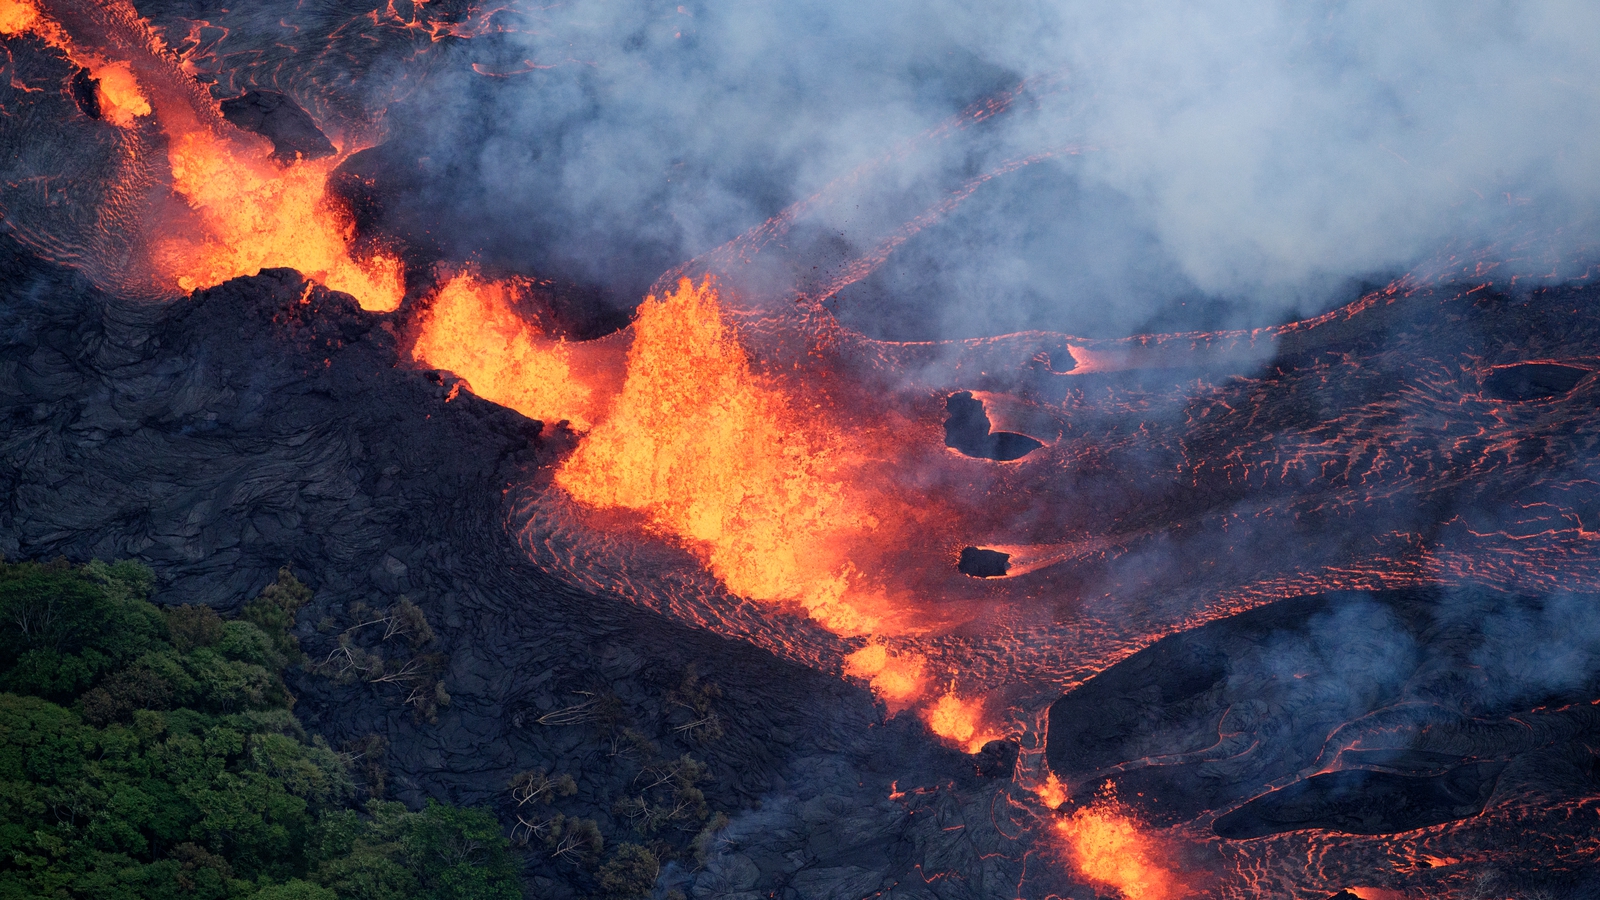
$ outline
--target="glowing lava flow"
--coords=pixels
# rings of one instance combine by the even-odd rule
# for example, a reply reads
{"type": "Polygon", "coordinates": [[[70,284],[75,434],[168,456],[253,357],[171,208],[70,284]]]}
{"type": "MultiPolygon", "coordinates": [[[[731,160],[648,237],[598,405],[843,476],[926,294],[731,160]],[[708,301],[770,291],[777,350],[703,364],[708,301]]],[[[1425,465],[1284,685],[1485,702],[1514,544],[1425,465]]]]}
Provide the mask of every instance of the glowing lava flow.
{"type": "Polygon", "coordinates": [[[691,542],[731,591],[759,601],[797,604],[831,631],[845,635],[870,633],[881,621],[853,591],[854,571],[842,555],[840,541],[877,524],[850,486],[842,445],[829,431],[812,427],[784,394],[759,380],[733,329],[725,321],[711,282],[695,285],[684,279],[672,295],[647,298],[640,308],[627,361],[627,377],[610,413],[558,471],[555,482],[580,503],[599,508],[623,508],[644,511],[653,527],[691,542]]]}
{"type": "Polygon", "coordinates": [[[397,308],[404,293],[403,266],[397,257],[380,253],[366,260],[353,259],[348,250],[353,228],[327,204],[326,179],[341,158],[335,157],[281,168],[268,159],[247,157],[209,133],[194,131],[172,134],[169,158],[175,185],[204,225],[204,238],[172,237],[156,249],[157,263],[185,292],[272,267],[291,267],[357,299],[364,309],[386,312],[397,308]]]}
{"type": "MultiPolygon", "coordinates": [[[[865,680],[894,713],[914,708],[936,734],[953,745],[975,750],[997,734],[979,697],[933,694],[955,673],[944,667],[935,673],[925,654],[893,640],[924,628],[913,596],[891,593],[857,568],[904,530],[910,502],[868,477],[863,435],[818,414],[821,403],[800,386],[758,372],[710,280],[696,285],[684,279],[668,296],[647,298],[629,330],[596,341],[568,343],[547,338],[519,309],[522,286],[517,279],[491,280],[469,271],[451,279],[437,292],[421,322],[411,356],[423,365],[453,371],[475,394],[543,421],[568,420],[584,439],[553,477],[577,511],[629,510],[642,514],[647,529],[689,549],[731,594],[756,603],[793,608],[836,637],[871,637],[865,644],[834,643],[844,675],[865,680]]],[[[587,580],[606,567],[577,562],[587,580]]]]}
{"type": "Polygon", "coordinates": [[[105,119],[120,127],[130,127],[137,117],[148,116],[153,111],[149,101],[141,90],[129,64],[125,62],[108,62],[95,55],[78,51],[58,24],[42,15],[36,6],[26,0],[0,0],[0,35],[8,36],[30,34],[61,51],[74,63],[87,70],[96,82],[95,90],[100,112],[105,119]]]}
{"type": "MultiPolygon", "coordinates": [[[[609,532],[599,558],[571,554],[570,536],[558,550],[529,525],[523,537],[548,564],[566,568],[582,583],[627,594],[633,587],[625,571],[613,570],[619,521],[605,517],[608,510],[634,511],[645,530],[687,549],[741,607],[792,609],[826,633],[825,650],[807,661],[861,679],[896,713],[913,710],[947,743],[971,751],[1000,735],[982,694],[956,691],[966,673],[934,662],[911,641],[941,623],[913,585],[890,588],[872,575],[900,543],[940,507],[923,496],[911,497],[874,474],[886,466],[871,450],[879,436],[827,416],[827,400],[810,385],[764,373],[753,360],[711,281],[681,281],[670,295],[647,297],[630,329],[596,341],[566,343],[549,340],[518,311],[516,280],[491,281],[471,273],[449,280],[422,320],[412,357],[427,366],[452,370],[477,394],[545,421],[567,419],[586,435],[553,476],[563,496],[564,535],[609,532]]],[[[760,642],[760,629],[743,628],[737,636],[760,642]]]]}
{"type": "Polygon", "coordinates": [[[1078,810],[1057,822],[1056,828],[1068,844],[1068,854],[1074,868],[1088,881],[1114,888],[1127,900],[1172,900],[1189,893],[1179,879],[1162,861],[1153,840],[1130,818],[1113,797],[1108,796],[1078,810]]]}
{"type": "Polygon", "coordinates": [[[592,389],[573,370],[568,344],[546,338],[515,312],[516,281],[485,280],[471,271],[453,277],[441,288],[430,307],[412,352],[414,359],[432,367],[449,370],[465,380],[474,394],[545,422],[569,421],[580,431],[591,427],[592,389]]]}
{"type": "Polygon", "coordinates": [[[381,252],[361,261],[350,256],[352,226],[327,202],[326,179],[344,156],[282,167],[269,160],[264,140],[229,127],[216,111],[214,102],[196,89],[130,5],[113,2],[84,7],[62,4],[62,15],[51,16],[27,0],[0,0],[0,35],[34,34],[92,73],[104,118],[116,127],[131,128],[152,114],[167,138],[172,185],[194,214],[194,222],[167,222],[164,236],[155,240],[150,260],[164,283],[187,292],[271,267],[290,267],[356,298],[365,309],[383,312],[397,308],[404,293],[403,268],[398,258],[381,252]],[[83,49],[104,39],[107,55],[119,47],[129,58],[106,61],[100,49],[83,49]],[[77,39],[75,30],[92,35],[89,41],[77,39]]]}

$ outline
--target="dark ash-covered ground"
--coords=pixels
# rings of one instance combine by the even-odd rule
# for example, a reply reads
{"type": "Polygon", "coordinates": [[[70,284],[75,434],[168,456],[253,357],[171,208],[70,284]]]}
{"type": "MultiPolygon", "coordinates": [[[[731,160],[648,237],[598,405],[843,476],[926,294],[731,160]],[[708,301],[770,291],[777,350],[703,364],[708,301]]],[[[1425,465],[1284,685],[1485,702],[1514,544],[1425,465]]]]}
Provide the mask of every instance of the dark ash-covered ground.
{"type": "MultiPolygon", "coordinates": [[[[530,566],[503,526],[505,487],[555,457],[561,438],[539,440],[539,425],[463,392],[452,401],[446,377],[397,367],[393,325],[287,270],[269,271],[164,305],[130,303],[99,293],[75,272],[37,261],[7,241],[0,253],[0,474],[8,501],[0,511],[0,547],[8,558],[138,558],[159,573],[158,601],[235,607],[256,594],[285,563],[317,592],[298,620],[301,641],[312,661],[331,650],[358,602],[380,609],[406,595],[422,608],[435,630],[450,701],[431,723],[416,716],[398,685],[349,684],[304,672],[294,679],[298,717],[337,746],[382,736],[391,796],[414,804],[429,796],[491,806],[516,825],[506,783],[517,772],[538,768],[574,775],[580,790],[555,804],[567,816],[596,819],[610,841],[639,839],[612,809],[647,763],[690,753],[708,765],[707,801],[732,817],[703,869],[688,857],[661,882],[697,896],[997,896],[1018,884],[1028,844],[1001,835],[990,816],[991,800],[1010,787],[975,775],[973,758],[943,750],[909,719],[887,723],[865,690],[628,605],[568,588],[530,566]],[[722,692],[712,702],[724,735],[704,742],[679,732],[669,696],[690,666],[722,692]],[[609,716],[541,726],[539,717],[598,695],[608,697],[609,716]],[[659,744],[655,757],[617,748],[625,727],[659,744]]],[[[552,858],[535,839],[526,852],[531,883],[539,896],[576,896],[588,883],[580,865],[552,858]]]]}

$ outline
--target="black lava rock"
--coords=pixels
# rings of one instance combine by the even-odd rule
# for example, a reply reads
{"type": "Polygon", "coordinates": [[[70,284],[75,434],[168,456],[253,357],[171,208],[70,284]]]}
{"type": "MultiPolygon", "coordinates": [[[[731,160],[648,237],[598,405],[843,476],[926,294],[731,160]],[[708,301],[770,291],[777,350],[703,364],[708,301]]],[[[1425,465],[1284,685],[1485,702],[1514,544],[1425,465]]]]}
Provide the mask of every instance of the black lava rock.
{"type": "Polygon", "coordinates": [[[975,770],[980,777],[1009,779],[1014,774],[1020,748],[1015,741],[993,740],[986,743],[976,755],[975,770]]]}
{"type": "Polygon", "coordinates": [[[273,157],[285,163],[299,158],[308,160],[334,155],[336,149],[310,116],[289,96],[272,91],[252,90],[238,97],[222,101],[220,105],[223,116],[234,125],[267,138],[274,144],[273,157]]]}
{"type": "Polygon", "coordinates": [[[1009,573],[1009,554],[998,551],[975,547],[967,547],[962,549],[957,565],[958,571],[969,576],[982,578],[1003,577],[1009,573]]]}
{"type": "Polygon", "coordinates": [[[92,77],[90,70],[85,67],[80,67],[70,80],[70,89],[73,99],[83,113],[90,118],[98,120],[103,116],[99,101],[98,90],[99,80],[92,77]]]}
{"type": "Polygon", "coordinates": [[[1029,436],[1010,432],[991,432],[991,423],[980,400],[976,399],[968,390],[952,394],[947,401],[946,446],[971,457],[1005,461],[1020,459],[1042,446],[1042,442],[1029,436]]]}

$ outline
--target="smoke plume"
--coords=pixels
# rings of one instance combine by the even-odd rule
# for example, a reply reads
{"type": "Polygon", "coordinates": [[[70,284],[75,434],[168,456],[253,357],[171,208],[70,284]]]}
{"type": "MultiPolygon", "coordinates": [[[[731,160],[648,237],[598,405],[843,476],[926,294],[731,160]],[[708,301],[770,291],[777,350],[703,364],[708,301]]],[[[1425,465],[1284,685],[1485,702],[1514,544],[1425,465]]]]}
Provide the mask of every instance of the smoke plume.
{"type": "Polygon", "coordinates": [[[1124,4],[1096,0],[986,4],[787,2],[581,3],[528,13],[518,29],[464,49],[474,57],[392,112],[393,133],[423,133],[425,165],[474,178],[449,178],[450,194],[426,202],[457,221],[457,250],[569,276],[631,302],[665,269],[718,246],[842,178],[848,182],[811,209],[783,243],[790,278],[873,253],[894,230],[991,172],[954,211],[911,235],[872,276],[838,294],[839,313],[859,328],[891,337],[954,337],[1036,328],[1107,337],[1139,330],[1254,324],[1310,313],[1349,297],[1353,282],[1387,279],[1432,258],[1484,248],[1505,273],[1542,277],[1584,253],[1600,188],[1600,56],[1588,36],[1600,31],[1600,11],[1586,3],[1225,2],[1124,4]],[[1000,115],[972,114],[974,103],[1007,97],[1000,115]]]}

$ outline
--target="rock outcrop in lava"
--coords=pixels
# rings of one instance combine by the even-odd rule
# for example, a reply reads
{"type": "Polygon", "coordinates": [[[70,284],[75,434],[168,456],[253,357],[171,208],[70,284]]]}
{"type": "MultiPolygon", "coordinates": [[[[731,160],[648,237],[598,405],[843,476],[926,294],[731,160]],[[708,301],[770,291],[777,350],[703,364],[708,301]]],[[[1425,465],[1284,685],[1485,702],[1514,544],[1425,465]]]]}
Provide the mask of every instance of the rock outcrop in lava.
{"type": "Polygon", "coordinates": [[[999,461],[1019,460],[1043,445],[1039,440],[1023,434],[991,431],[991,422],[985,411],[983,403],[966,390],[952,394],[946,401],[947,417],[945,424],[945,445],[968,456],[999,461]]]}
{"type": "Polygon", "coordinates": [[[261,135],[273,143],[273,158],[287,164],[300,159],[315,159],[333,155],[337,150],[310,116],[291,97],[275,91],[253,90],[220,103],[221,113],[228,121],[245,130],[261,135]]]}

